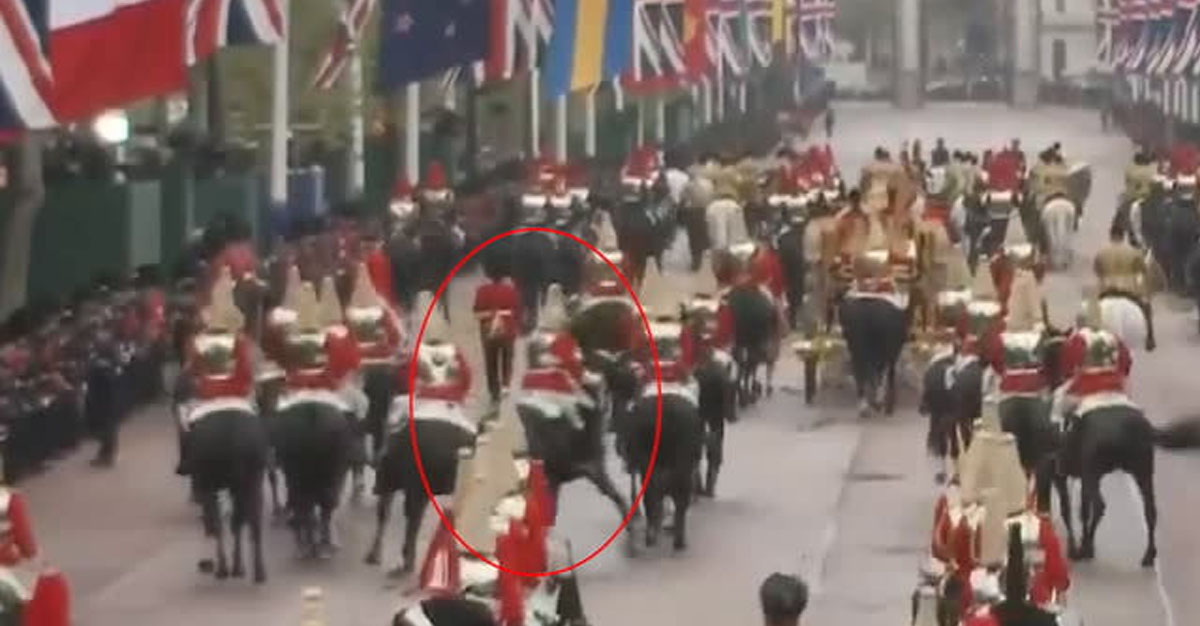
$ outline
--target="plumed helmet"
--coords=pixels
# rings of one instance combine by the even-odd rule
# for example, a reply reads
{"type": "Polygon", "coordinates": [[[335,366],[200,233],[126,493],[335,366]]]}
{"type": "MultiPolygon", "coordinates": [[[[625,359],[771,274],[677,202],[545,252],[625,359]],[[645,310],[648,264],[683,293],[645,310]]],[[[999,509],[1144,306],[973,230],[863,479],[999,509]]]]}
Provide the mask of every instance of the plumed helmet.
{"type": "Polygon", "coordinates": [[[373,284],[367,267],[365,263],[359,263],[356,271],[354,287],[350,299],[349,306],[356,308],[370,308],[380,306],[381,299],[373,284]]]}
{"type": "Polygon", "coordinates": [[[425,189],[431,191],[438,191],[446,189],[447,180],[444,168],[440,161],[434,161],[429,164],[426,176],[425,189]]]}
{"type": "Polygon", "coordinates": [[[414,189],[411,183],[405,175],[401,174],[396,180],[393,186],[391,197],[392,201],[399,200],[412,200],[414,193],[414,189]]]}
{"type": "Polygon", "coordinates": [[[714,295],[720,290],[713,265],[712,258],[713,252],[710,250],[706,250],[702,254],[694,285],[694,292],[698,293],[714,295]]]}
{"type": "Polygon", "coordinates": [[[566,300],[564,292],[561,286],[556,283],[548,287],[544,302],[539,313],[538,322],[540,329],[552,331],[562,331],[568,328],[570,320],[566,305],[566,300]]]}
{"type": "Polygon", "coordinates": [[[974,278],[971,284],[972,299],[978,301],[998,301],[998,295],[992,278],[987,268],[980,268],[975,274],[974,278]]]}
{"type": "Polygon", "coordinates": [[[656,264],[648,264],[645,271],[643,282],[639,291],[639,300],[648,314],[656,316],[663,315],[671,315],[677,309],[679,302],[678,298],[673,295],[671,286],[659,271],[656,264]]]}
{"type": "Polygon", "coordinates": [[[293,263],[288,267],[285,281],[284,292],[281,304],[283,308],[294,310],[298,310],[298,300],[302,284],[302,280],[299,268],[297,264],[293,263]]]}
{"type": "Polygon", "coordinates": [[[209,305],[203,313],[205,327],[211,332],[239,332],[244,326],[244,316],[236,305],[234,298],[234,284],[229,267],[225,266],[221,270],[211,292],[209,305]]]}
{"type": "Polygon", "coordinates": [[[1040,288],[1035,277],[1031,271],[1024,269],[1020,269],[1016,271],[1012,285],[1006,322],[1008,330],[1012,332],[1029,332],[1036,331],[1041,321],[1041,307],[1042,297],[1040,288]]]}
{"type": "Polygon", "coordinates": [[[319,302],[316,290],[311,282],[303,282],[298,290],[295,299],[296,329],[302,332],[315,332],[323,329],[319,314],[319,302]]]}
{"type": "Polygon", "coordinates": [[[334,280],[332,276],[326,276],[322,280],[318,303],[319,308],[318,317],[320,325],[325,328],[344,323],[344,316],[334,280]]]}

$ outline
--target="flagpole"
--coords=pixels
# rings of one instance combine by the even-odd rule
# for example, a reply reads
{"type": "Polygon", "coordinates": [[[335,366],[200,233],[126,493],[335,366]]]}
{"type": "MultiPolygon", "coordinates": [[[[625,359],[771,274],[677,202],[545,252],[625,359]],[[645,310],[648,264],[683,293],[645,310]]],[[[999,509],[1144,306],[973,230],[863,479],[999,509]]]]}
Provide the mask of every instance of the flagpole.
{"type": "Polygon", "coordinates": [[[655,142],[660,146],[666,143],[666,122],[665,99],[661,94],[654,96],[654,130],[655,142]]]}
{"type": "Polygon", "coordinates": [[[645,97],[638,99],[636,114],[636,146],[640,147],[645,145],[646,131],[646,108],[645,97]]]}
{"type": "Polygon", "coordinates": [[[530,154],[535,158],[541,156],[541,147],[540,126],[541,116],[540,71],[536,67],[531,69],[529,75],[530,139],[531,143],[530,150],[530,154]]]}
{"type": "Polygon", "coordinates": [[[355,44],[351,52],[349,81],[351,108],[350,125],[350,154],[348,182],[350,198],[360,198],[365,190],[365,142],[362,57],[358,44],[355,44]]]}
{"type": "Polygon", "coordinates": [[[568,143],[567,139],[568,121],[568,97],[565,93],[555,97],[553,105],[554,121],[554,128],[555,152],[554,157],[557,163],[564,164],[568,161],[568,143]]]}
{"type": "Polygon", "coordinates": [[[288,141],[290,132],[289,111],[289,56],[290,34],[289,21],[286,16],[290,15],[290,0],[280,0],[280,9],[285,17],[283,32],[279,42],[275,44],[273,52],[273,81],[271,135],[270,182],[270,197],[272,214],[279,218],[281,212],[286,212],[288,201],[288,141]]]}
{"type": "Polygon", "coordinates": [[[415,185],[420,181],[420,89],[421,85],[419,81],[414,81],[407,84],[405,88],[405,149],[404,153],[405,172],[407,179],[415,185]]]}
{"type": "Polygon", "coordinates": [[[590,159],[596,157],[597,147],[597,138],[596,93],[596,88],[592,88],[587,91],[584,104],[585,110],[585,155],[590,159]]]}

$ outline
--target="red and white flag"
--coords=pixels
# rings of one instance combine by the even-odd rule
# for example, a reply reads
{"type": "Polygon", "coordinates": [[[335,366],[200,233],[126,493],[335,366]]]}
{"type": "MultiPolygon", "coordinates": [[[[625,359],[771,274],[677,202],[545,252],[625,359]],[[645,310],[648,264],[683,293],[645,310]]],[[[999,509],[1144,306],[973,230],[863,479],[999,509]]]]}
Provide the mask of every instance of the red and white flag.
{"type": "Polygon", "coordinates": [[[108,109],[116,108],[137,100],[182,90],[186,87],[186,69],[181,58],[184,42],[184,0],[52,0],[49,4],[49,58],[54,88],[51,106],[59,122],[85,119],[108,109]]]}
{"type": "Polygon", "coordinates": [[[313,87],[320,90],[330,90],[335,86],[346,67],[358,45],[363,31],[375,6],[375,0],[345,0],[331,43],[319,62],[313,81],[313,87]]]}

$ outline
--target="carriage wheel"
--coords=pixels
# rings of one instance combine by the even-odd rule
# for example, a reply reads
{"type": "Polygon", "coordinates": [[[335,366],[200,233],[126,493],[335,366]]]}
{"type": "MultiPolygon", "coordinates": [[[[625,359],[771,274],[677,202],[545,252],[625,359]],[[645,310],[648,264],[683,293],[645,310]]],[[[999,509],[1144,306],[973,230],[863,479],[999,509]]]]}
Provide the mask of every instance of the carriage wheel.
{"type": "Polygon", "coordinates": [[[804,360],[804,399],[806,405],[812,405],[816,394],[818,362],[816,357],[809,357],[804,360]]]}

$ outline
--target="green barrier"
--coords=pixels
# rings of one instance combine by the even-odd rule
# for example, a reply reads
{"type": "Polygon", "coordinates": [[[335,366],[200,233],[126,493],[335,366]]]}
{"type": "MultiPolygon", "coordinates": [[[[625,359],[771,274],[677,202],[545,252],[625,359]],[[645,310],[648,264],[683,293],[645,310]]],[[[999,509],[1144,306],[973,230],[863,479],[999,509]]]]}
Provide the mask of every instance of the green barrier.
{"type": "MultiPolygon", "coordinates": [[[[161,258],[160,220],[162,204],[160,184],[154,181],[115,185],[90,181],[71,181],[48,185],[45,202],[38,213],[34,229],[28,288],[29,299],[66,296],[73,290],[86,284],[99,273],[127,274],[139,265],[157,263],[161,258]]],[[[12,192],[7,190],[0,199],[0,211],[8,212],[12,205],[12,192]]]]}

